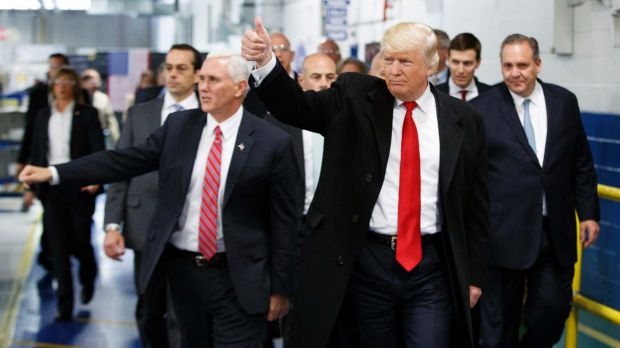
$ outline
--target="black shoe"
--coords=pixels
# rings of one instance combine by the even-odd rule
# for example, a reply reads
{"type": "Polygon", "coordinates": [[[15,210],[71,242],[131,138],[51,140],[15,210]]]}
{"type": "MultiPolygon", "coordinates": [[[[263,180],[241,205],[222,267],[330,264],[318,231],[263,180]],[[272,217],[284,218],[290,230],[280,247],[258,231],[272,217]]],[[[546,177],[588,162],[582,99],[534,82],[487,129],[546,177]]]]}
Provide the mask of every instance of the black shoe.
{"type": "Polygon", "coordinates": [[[72,315],[73,314],[69,313],[58,312],[55,317],[55,321],[60,322],[68,322],[73,320],[72,315]]]}
{"type": "Polygon", "coordinates": [[[80,295],[81,303],[84,304],[88,304],[92,299],[94,295],[94,285],[90,285],[88,286],[84,286],[81,292],[81,297],[80,295]]]}

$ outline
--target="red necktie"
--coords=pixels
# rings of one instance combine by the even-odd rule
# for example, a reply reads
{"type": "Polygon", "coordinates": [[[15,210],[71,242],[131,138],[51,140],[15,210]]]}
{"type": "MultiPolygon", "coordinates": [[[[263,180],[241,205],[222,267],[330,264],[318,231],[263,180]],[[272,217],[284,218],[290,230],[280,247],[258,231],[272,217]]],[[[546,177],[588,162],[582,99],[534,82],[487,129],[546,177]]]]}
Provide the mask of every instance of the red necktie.
{"type": "Polygon", "coordinates": [[[466,101],[467,101],[467,98],[466,98],[468,91],[466,90],[461,90],[460,92],[461,96],[461,100],[466,101]]]}
{"type": "Polygon", "coordinates": [[[400,169],[399,197],[398,212],[397,242],[396,247],[396,259],[407,271],[411,271],[422,259],[422,254],[420,228],[420,213],[421,209],[420,194],[421,187],[420,170],[420,160],[418,136],[417,130],[412,115],[413,109],[417,106],[417,102],[405,102],[404,104],[407,110],[403,124],[402,135],[400,169]]]}
{"type": "Polygon", "coordinates": [[[217,237],[218,197],[220,182],[220,172],[222,149],[222,133],[220,127],[216,126],[214,130],[215,137],[207,159],[203,181],[203,185],[199,225],[199,250],[207,259],[211,259],[215,254],[217,250],[216,241],[217,237]]]}

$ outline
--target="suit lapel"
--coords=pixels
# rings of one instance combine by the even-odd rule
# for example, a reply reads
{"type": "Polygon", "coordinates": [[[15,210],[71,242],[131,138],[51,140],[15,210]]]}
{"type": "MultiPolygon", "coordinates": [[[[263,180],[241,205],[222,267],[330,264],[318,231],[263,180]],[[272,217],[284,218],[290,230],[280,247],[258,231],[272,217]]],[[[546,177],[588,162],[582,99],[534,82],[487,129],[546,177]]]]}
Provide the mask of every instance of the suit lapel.
{"type": "Polygon", "coordinates": [[[43,144],[43,148],[42,157],[45,161],[46,165],[50,164],[49,163],[48,152],[49,154],[49,144],[50,140],[49,135],[49,124],[51,116],[52,110],[49,106],[45,114],[45,118],[41,124],[40,134],[34,134],[34,136],[41,136],[41,139],[47,139],[43,144]]]}
{"type": "Polygon", "coordinates": [[[548,158],[550,151],[550,149],[554,143],[554,139],[557,135],[554,131],[560,128],[556,126],[560,121],[560,113],[558,105],[562,105],[556,101],[556,97],[548,87],[543,82],[539,80],[539,82],[542,86],[545,99],[546,108],[547,114],[547,131],[545,147],[543,161],[543,166],[548,163],[548,158]]]}
{"type": "Polygon", "coordinates": [[[532,160],[538,163],[538,160],[536,155],[528,143],[526,135],[515,108],[514,101],[507,88],[504,84],[501,88],[502,90],[500,100],[497,104],[499,109],[499,113],[504,120],[508,125],[522,147],[530,156],[532,160]]]}
{"type": "Polygon", "coordinates": [[[72,115],[72,119],[70,135],[70,159],[74,159],[76,155],[78,143],[77,145],[81,124],[81,119],[80,115],[81,113],[81,109],[76,102],[72,115]]]}
{"type": "Polygon", "coordinates": [[[364,108],[367,116],[373,127],[374,132],[379,153],[381,173],[385,173],[389,154],[391,140],[393,113],[395,99],[388,91],[386,86],[384,84],[369,93],[364,108]]]}
{"type": "Polygon", "coordinates": [[[180,182],[181,191],[186,195],[188,190],[192,172],[196,158],[197,153],[203,131],[206,124],[206,114],[199,109],[195,109],[195,114],[190,117],[189,125],[183,133],[184,139],[179,139],[179,144],[187,144],[187,149],[184,151],[180,151],[185,157],[182,161],[182,173],[180,182]]]}
{"type": "Polygon", "coordinates": [[[242,118],[238,131],[237,138],[234,144],[233,152],[229,169],[227,176],[222,207],[224,209],[239,178],[240,174],[251,151],[254,143],[254,140],[252,136],[254,129],[253,117],[248,112],[244,112],[242,118]]]}
{"type": "Polygon", "coordinates": [[[435,97],[437,113],[438,124],[440,144],[440,156],[439,179],[440,188],[443,199],[447,199],[447,193],[453,177],[463,140],[464,134],[460,124],[461,115],[454,112],[447,107],[441,98],[453,98],[445,95],[440,96],[436,91],[434,87],[430,87],[435,97]]]}

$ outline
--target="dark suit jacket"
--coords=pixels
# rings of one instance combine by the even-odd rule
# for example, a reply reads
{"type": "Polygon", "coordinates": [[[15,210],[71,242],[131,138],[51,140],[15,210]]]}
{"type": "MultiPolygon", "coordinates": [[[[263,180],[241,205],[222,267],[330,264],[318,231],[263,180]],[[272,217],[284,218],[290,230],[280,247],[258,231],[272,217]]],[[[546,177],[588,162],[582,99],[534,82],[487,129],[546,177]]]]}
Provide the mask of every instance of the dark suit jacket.
{"type": "MultiPolygon", "coordinates": [[[[123,224],[122,232],[125,238],[125,242],[127,247],[140,251],[144,249],[147,228],[156,207],[158,192],[158,172],[151,172],[125,181],[113,183],[108,187],[105,209],[104,226],[110,223],[123,224]]],[[[119,149],[143,143],[151,133],[161,126],[161,112],[164,102],[164,98],[157,98],[148,102],[133,106],[128,111],[128,116],[123,128],[117,147],[119,149]]]]}
{"type": "Polygon", "coordinates": [[[36,116],[40,110],[49,107],[48,96],[48,85],[44,83],[35,85],[30,91],[28,108],[26,112],[25,127],[17,162],[20,163],[29,163],[33,135],[34,121],[36,116]]]}
{"type": "MultiPolygon", "coordinates": [[[[32,87],[29,94],[29,102],[27,110],[23,136],[18,156],[17,163],[30,163],[30,159],[34,133],[34,126],[36,117],[41,110],[50,107],[48,98],[49,90],[49,85],[46,83],[41,83],[32,87]]],[[[82,89],[82,104],[87,105],[91,105],[92,103],[90,96],[86,90],[82,89]]]]}
{"type": "MultiPolygon", "coordinates": [[[[269,113],[267,109],[254,91],[250,90],[245,99],[243,104],[244,108],[254,115],[260,117],[277,126],[289,134],[292,143],[294,156],[299,178],[296,188],[296,194],[299,198],[300,196],[298,210],[302,215],[305,201],[305,169],[304,154],[303,139],[301,129],[290,126],[277,120],[274,116],[269,113]]],[[[303,228],[300,228],[300,233],[304,233],[303,228]]]]}
{"type": "MultiPolygon", "coordinates": [[[[478,91],[478,95],[480,95],[484,92],[490,89],[492,86],[489,85],[481,82],[476,78],[478,77],[474,77],[475,84],[478,91]]],[[[436,86],[437,90],[438,90],[447,94],[449,94],[450,93],[449,88],[449,82],[445,82],[436,86]]]]}
{"type": "MultiPolygon", "coordinates": [[[[293,192],[295,183],[298,179],[294,166],[292,150],[289,137],[276,127],[246,112],[242,118],[227,178],[222,207],[222,220],[228,265],[235,293],[242,307],[250,314],[267,313],[270,294],[277,293],[291,296],[295,249],[295,228],[299,218],[294,209],[296,204],[293,192]]],[[[148,229],[139,283],[141,293],[148,285],[149,279],[178,223],[188,191],[192,169],[203,129],[206,123],[206,114],[198,109],[176,112],[142,144],[122,149],[106,151],[57,167],[61,184],[78,185],[119,181],[159,169],[159,197],[156,209],[148,229]]]]}
{"type": "MultiPolygon", "coordinates": [[[[76,159],[105,149],[105,143],[97,112],[95,108],[81,104],[76,104],[73,114],[70,141],[70,159],[76,159]]],[[[48,152],[49,140],[48,131],[49,120],[51,116],[51,108],[45,107],[38,112],[34,120],[32,127],[31,152],[29,151],[30,160],[29,163],[38,166],[48,166],[48,152]]],[[[41,184],[34,187],[38,197],[43,201],[45,198],[45,194],[49,186],[48,184],[41,184]]],[[[78,188],[73,188],[65,192],[77,196],[91,195],[85,193],[80,193],[78,188]]]]}
{"type": "MultiPolygon", "coordinates": [[[[278,63],[275,68],[255,90],[274,116],[291,125],[322,134],[325,138],[322,172],[314,198],[305,220],[314,229],[304,241],[300,269],[298,294],[292,316],[292,346],[297,347],[325,347],[347,289],[348,280],[366,238],[372,211],[378,197],[385,175],[390,146],[394,97],[389,93],[384,80],[360,74],[342,74],[330,89],[319,92],[303,92],[296,83],[289,78],[278,63]]],[[[439,191],[443,216],[442,238],[454,302],[459,346],[472,346],[468,285],[482,285],[486,258],[484,254],[488,225],[488,208],[486,184],[487,161],[482,117],[471,107],[459,100],[436,92],[432,88],[437,104],[440,145],[439,191]]]]}
{"type": "Polygon", "coordinates": [[[578,103],[574,94],[564,88],[540,81],[546,100],[548,132],[542,168],[535,154],[528,144],[526,136],[517,114],[513,100],[505,84],[501,84],[471,102],[484,115],[489,150],[489,182],[491,221],[489,251],[491,265],[513,269],[527,269],[537,260],[542,232],[542,196],[544,191],[547,203],[548,220],[552,244],[558,261],[565,266],[576,262],[575,234],[576,230],[574,212],[576,208],[580,220],[599,219],[599,211],[594,167],[588,142],[582,125],[578,103]]]}
{"type": "Polygon", "coordinates": [[[147,102],[155,99],[159,97],[162,90],[163,86],[152,86],[154,87],[143,88],[137,89],[135,93],[134,105],[135,105],[147,102]]]}

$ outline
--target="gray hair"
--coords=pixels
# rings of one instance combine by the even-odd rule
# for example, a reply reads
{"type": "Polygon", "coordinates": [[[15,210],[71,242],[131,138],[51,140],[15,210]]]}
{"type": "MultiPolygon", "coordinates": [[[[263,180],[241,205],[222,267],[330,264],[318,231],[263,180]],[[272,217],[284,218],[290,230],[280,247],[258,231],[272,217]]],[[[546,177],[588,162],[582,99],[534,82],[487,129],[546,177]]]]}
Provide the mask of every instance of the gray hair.
{"type": "Polygon", "coordinates": [[[208,54],[207,59],[222,58],[227,59],[228,63],[228,73],[233,82],[237,83],[243,80],[247,81],[251,72],[249,62],[243,58],[239,53],[233,53],[220,52],[208,54]]]}
{"type": "Polygon", "coordinates": [[[422,50],[423,55],[427,66],[436,70],[439,61],[439,57],[437,51],[437,38],[432,28],[423,24],[411,22],[404,22],[395,25],[387,29],[382,40],[381,47],[381,51],[405,51],[422,50]]]}
{"type": "Polygon", "coordinates": [[[435,29],[433,30],[436,36],[439,43],[440,47],[445,49],[449,48],[450,44],[450,39],[447,33],[444,31],[440,29],[435,29]]]}
{"type": "Polygon", "coordinates": [[[516,33],[508,36],[504,39],[501,45],[500,52],[500,61],[503,49],[506,45],[510,45],[523,43],[527,43],[530,47],[532,51],[532,57],[534,61],[540,60],[540,55],[539,46],[537,40],[533,37],[529,37],[522,34],[516,33]]]}

